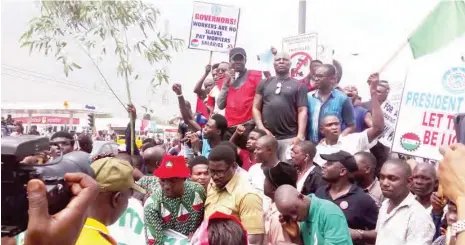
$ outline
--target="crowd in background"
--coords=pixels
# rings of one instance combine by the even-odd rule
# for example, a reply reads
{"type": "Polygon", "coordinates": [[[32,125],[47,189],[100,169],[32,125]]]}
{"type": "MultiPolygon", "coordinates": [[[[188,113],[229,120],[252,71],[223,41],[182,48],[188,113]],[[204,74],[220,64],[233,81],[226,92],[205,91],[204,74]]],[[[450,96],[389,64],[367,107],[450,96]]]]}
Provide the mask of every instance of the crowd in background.
{"type": "MultiPolygon", "coordinates": [[[[441,149],[445,157],[438,173],[434,165],[422,162],[407,162],[391,152],[389,148],[379,142],[385,127],[382,106],[390,91],[389,83],[380,79],[375,72],[367,80],[371,98],[363,104],[355,86],[339,87],[342,72],[333,65],[314,60],[309,65],[309,75],[301,81],[291,78],[291,60],[290,55],[273,49],[275,74],[246,69],[247,53],[243,48],[232,48],[229,54],[229,61],[207,66],[194,90],[198,98],[195,109],[184,99],[182,86],[176,82],[172,88],[178,99],[182,120],[179,125],[179,136],[168,144],[162,144],[153,139],[146,139],[139,149],[131,138],[131,126],[127,124],[125,148],[115,152],[100,152],[93,157],[90,164],[95,173],[95,179],[79,174],[67,174],[66,180],[73,183],[76,197],[65,210],[55,216],[43,216],[43,183],[32,180],[28,186],[30,198],[30,220],[25,244],[164,244],[170,232],[178,233],[194,245],[291,244],[365,244],[388,245],[464,244],[465,167],[462,163],[465,158],[465,146],[457,144],[441,149]],[[144,209],[140,229],[143,235],[142,242],[114,240],[113,226],[129,206],[144,209]]],[[[92,152],[92,138],[88,136],[75,139],[70,133],[58,132],[51,136],[51,157],[76,151],[92,152]]],[[[128,110],[132,118],[137,118],[135,107],[129,104],[128,110]]]]}

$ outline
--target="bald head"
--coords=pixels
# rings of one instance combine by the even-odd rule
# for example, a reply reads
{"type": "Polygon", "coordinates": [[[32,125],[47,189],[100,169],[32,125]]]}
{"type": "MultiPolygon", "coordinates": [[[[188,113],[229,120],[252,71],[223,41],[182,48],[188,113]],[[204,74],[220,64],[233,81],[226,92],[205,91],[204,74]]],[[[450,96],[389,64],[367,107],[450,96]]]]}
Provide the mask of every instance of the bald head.
{"type": "Polygon", "coordinates": [[[300,193],[299,193],[297,189],[290,185],[281,185],[275,192],[275,194],[274,199],[277,206],[282,206],[291,205],[296,202],[299,198],[298,197],[300,193]]]}
{"type": "Polygon", "coordinates": [[[275,137],[268,135],[266,135],[261,137],[257,140],[257,144],[260,144],[260,146],[266,148],[270,148],[274,151],[276,151],[278,147],[278,142],[275,137]]]}
{"type": "Polygon", "coordinates": [[[275,203],[277,208],[282,215],[285,219],[289,219],[293,221],[297,221],[301,222],[305,220],[308,215],[308,211],[311,203],[310,198],[303,195],[297,189],[290,185],[282,185],[275,191],[274,198],[275,203]]]}
{"type": "Polygon", "coordinates": [[[275,55],[274,59],[275,57],[275,60],[284,59],[290,60],[290,55],[288,53],[284,52],[279,52],[275,55]]]}
{"type": "Polygon", "coordinates": [[[156,167],[157,168],[163,157],[166,153],[164,149],[162,147],[158,146],[154,146],[154,147],[147,148],[143,153],[143,159],[149,170],[149,171],[153,171],[156,167]]]}

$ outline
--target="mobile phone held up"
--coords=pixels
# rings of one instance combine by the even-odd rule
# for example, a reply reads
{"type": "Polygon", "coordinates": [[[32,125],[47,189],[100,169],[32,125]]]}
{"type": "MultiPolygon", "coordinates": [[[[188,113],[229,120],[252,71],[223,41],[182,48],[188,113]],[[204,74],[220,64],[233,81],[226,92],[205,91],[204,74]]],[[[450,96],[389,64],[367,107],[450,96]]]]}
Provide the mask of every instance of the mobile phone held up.
{"type": "Polygon", "coordinates": [[[460,113],[455,116],[454,121],[456,133],[457,142],[463,144],[465,144],[465,113],[460,113]]]}

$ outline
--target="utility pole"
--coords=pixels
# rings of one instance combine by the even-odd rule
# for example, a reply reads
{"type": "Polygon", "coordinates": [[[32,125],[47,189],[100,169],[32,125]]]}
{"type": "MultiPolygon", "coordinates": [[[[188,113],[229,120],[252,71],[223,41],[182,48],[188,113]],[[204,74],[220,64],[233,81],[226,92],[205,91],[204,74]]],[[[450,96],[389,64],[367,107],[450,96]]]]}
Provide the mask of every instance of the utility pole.
{"type": "Polygon", "coordinates": [[[298,33],[300,34],[304,34],[306,31],[306,0],[299,0],[299,11],[298,28],[298,33]]]}

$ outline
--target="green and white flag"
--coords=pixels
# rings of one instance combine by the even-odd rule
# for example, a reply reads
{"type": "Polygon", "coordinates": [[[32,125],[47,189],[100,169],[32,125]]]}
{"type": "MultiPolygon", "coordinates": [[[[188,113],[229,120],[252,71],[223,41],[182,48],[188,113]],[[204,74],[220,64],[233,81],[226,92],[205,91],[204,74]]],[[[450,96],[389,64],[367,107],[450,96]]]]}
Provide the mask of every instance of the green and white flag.
{"type": "Polygon", "coordinates": [[[438,5],[425,20],[408,39],[414,58],[416,59],[420,57],[431,53],[445,46],[455,39],[465,34],[465,0],[443,0],[438,5]]]}

